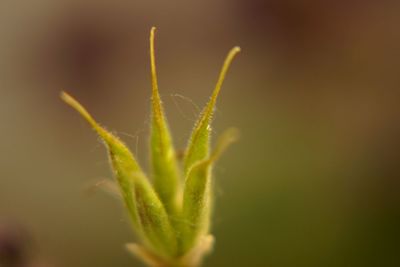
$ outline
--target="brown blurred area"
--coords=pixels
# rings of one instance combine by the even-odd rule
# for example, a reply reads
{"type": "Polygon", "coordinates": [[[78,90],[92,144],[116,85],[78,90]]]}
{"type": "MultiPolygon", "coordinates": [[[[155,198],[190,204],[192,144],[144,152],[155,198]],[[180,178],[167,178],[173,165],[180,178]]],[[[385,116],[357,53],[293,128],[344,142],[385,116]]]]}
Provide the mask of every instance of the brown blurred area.
{"type": "Polygon", "coordinates": [[[59,100],[59,90],[66,90],[79,99],[99,121],[122,137],[146,167],[150,86],[148,50],[148,36],[151,25],[157,26],[157,58],[160,88],[177,147],[184,147],[194,120],[193,105],[202,106],[210,95],[225,53],[236,44],[242,46],[242,53],[234,63],[223,88],[214,125],[216,135],[229,126],[239,127],[243,137],[224,157],[216,171],[217,200],[214,229],[217,241],[215,251],[204,266],[313,266],[394,267],[400,265],[400,173],[399,169],[400,137],[400,65],[400,1],[239,0],[205,1],[124,1],[35,0],[30,1],[3,1],[0,6],[0,150],[0,218],[15,221],[34,236],[41,255],[56,265],[81,267],[141,266],[123,250],[123,244],[135,240],[119,203],[101,194],[89,198],[83,193],[85,186],[110,175],[104,149],[82,120],[59,100]]]}

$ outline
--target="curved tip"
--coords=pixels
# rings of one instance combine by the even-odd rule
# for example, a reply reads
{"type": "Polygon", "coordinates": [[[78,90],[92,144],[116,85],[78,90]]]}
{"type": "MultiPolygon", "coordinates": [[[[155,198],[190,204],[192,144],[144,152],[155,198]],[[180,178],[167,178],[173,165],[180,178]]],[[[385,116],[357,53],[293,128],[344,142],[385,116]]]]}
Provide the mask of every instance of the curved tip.
{"type": "Polygon", "coordinates": [[[222,154],[231,144],[236,142],[239,140],[240,136],[240,131],[236,128],[230,128],[227,130],[225,130],[219,138],[217,142],[216,146],[210,157],[210,161],[212,162],[218,160],[219,158],[222,154]]]}
{"type": "Polygon", "coordinates": [[[238,46],[233,47],[231,50],[230,50],[226,59],[227,66],[228,65],[229,65],[235,56],[240,52],[241,52],[241,48],[238,46]]]}
{"type": "Polygon", "coordinates": [[[69,94],[64,91],[61,91],[60,93],[60,97],[64,102],[72,107],[82,114],[82,113],[86,113],[86,111],[81,105],[78,101],[69,94]],[[85,112],[82,112],[83,111],[85,112]]]}
{"type": "Polygon", "coordinates": [[[72,98],[69,94],[62,90],[61,92],[60,90],[60,97],[63,101],[68,103],[69,101],[70,103],[71,98],[72,98]]]}
{"type": "Polygon", "coordinates": [[[150,36],[150,61],[151,73],[153,97],[158,98],[158,86],[156,69],[155,54],[155,47],[154,43],[156,27],[153,26],[151,29],[150,36]]]}
{"type": "Polygon", "coordinates": [[[99,131],[100,127],[97,124],[93,118],[83,106],[74,98],[70,95],[64,91],[60,91],[60,96],[63,101],[74,109],[84,117],[92,126],[94,128],[99,131]]]}
{"type": "Polygon", "coordinates": [[[150,34],[150,54],[153,62],[154,54],[154,43],[155,35],[156,27],[153,26],[151,29],[150,34]]]}
{"type": "Polygon", "coordinates": [[[217,97],[221,88],[227,72],[231,64],[235,57],[241,50],[242,49],[238,46],[234,46],[229,52],[226,57],[221,70],[217,83],[212,96],[212,101],[209,102],[210,106],[210,108],[214,105],[217,97]]]}
{"type": "Polygon", "coordinates": [[[234,53],[238,53],[241,52],[241,47],[237,46],[236,45],[233,49],[232,47],[232,51],[234,51],[234,53]]]}
{"type": "Polygon", "coordinates": [[[223,134],[222,138],[225,138],[228,143],[232,143],[237,142],[240,138],[241,134],[239,129],[234,127],[227,129],[223,134]]]}
{"type": "Polygon", "coordinates": [[[156,28],[154,25],[152,28],[151,26],[150,35],[150,41],[152,44],[150,45],[154,46],[154,40],[155,36],[156,28]]]}

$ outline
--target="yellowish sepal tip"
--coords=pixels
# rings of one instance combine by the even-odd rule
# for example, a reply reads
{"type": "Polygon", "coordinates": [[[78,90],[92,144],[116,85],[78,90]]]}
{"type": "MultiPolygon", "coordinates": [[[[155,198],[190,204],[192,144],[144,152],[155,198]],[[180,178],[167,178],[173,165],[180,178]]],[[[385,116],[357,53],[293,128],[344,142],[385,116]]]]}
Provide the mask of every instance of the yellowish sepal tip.
{"type": "Polygon", "coordinates": [[[103,139],[106,143],[109,143],[111,139],[112,140],[116,141],[117,139],[116,137],[111,134],[101,127],[89,113],[77,100],[67,93],[63,91],[60,94],[61,99],[79,113],[93,128],[103,139]]]}
{"type": "Polygon", "coordinates": [[[60,96],[63,101],[74,109],[83,116],[91,126],[97,130],[101,129],[100,128],[96,122],[86,109],[74,98],[66,92],[62,91],[60,94],[60,96]]]}
{"type": "Polygon", "coordinates": [[[241,52],[241,47],[237,46],[234,46],[236,47],[232,48],[232,50],[235,54],[241,52]]]}
{"type": "Polygon", "coordinates": [[[74,98],[70,95],[64,91],[63,90],[60,94],[61,99],[81,114],[84,118],[90,122],[94,119],[92,117],[85,108],[74,98]]]}
{"type": "Polygon", "coordinates": [[[216,161],[231,144],[236,142],[239,140],[240,136],[240,131],[236,128],[229,128],[228,130],[224,131],[220,137],[219,138],[215,148],[210,157],[208,161],[211,163],[216,161]]]}

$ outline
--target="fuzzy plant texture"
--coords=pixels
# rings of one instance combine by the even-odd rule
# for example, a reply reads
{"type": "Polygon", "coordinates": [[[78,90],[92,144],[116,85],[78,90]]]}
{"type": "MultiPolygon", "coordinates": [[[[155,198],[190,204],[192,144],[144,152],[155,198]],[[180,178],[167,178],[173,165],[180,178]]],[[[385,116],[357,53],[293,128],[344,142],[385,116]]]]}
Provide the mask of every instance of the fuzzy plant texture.
{"type": "Polygon", "coordinates": [[[82,105],[70,95],[64,92],[60,93],[62,100],[76,110],[91,126],[101,138],[107,149],[112,169],[115,177],[115,181],[106,181],[102,183],[103,188],[119,196],[125,206],[139,243],[126,244],[126,248],[140,259],[147,265],[153,267],[195,267],[200,265],[204,256],[211,251],[214,239],[210,232],[210,228],[213,193],[212,169],[215,162],[229,145],[237,139],[238,135],[237,130],[229,129],[222,134],[214,148],[210,149],[211,122],[217,98],[229,67],[235,56],[240,51],[240,47],[234,47],[227,55],[211,98],[202,111],[194,127],[187,145],[183,159],[179,160],[175,151],[159,93],[156,70],[154,44],[155,27],[150,31],[150,61],[152,82],[150,147],[151,163],[151,181],[136,160],[134,155],[118,137],[98,124],[82,105]]]}

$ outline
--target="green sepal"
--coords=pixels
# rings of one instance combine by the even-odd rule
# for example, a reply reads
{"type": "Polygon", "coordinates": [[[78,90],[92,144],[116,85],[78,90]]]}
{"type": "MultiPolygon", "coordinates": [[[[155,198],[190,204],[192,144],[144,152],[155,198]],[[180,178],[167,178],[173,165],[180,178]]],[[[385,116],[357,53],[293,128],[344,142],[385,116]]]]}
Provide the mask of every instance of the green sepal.
{"type": "Polygon", "coordinates": [[[160,198],[164,204],[167,210],[171,215],[175,215],[177,211],[178,201],[178,195],[181,188],[179,168],[178,167],[175,150],[173,146],[172,139],[162,105],[161,99],[159,94],[156,70],[154,42],[155,26],[151,29],[150,40],[150,54],[152,85],[152,96],[151,100],[152,108],[152,115],[150,144],[151,150],[151,158],[154,187],[160,198]]]}
{"type": "Polygon", "coordinates": [[[134,182],[131,173],[140,172],[141,168],[128,148],[115,136],[99,125],[81,104],[72,97],[63,91],[60,98],[78,112],[89,123],[102,139],[107,147],[112,167],[113,170],[121,191],[122,198],[129,212],[130,217],[138,233],[140,233],[140,225],[132,191],[132,187],[134,182]]]}
{"type": "Polygon", "coordinates": [[[200,160],[206,159],[209,155],[210,135],[211,127],[210,125],[214,111],[216,102],[224,80],[227,72],[231,63],[234,58],[240,51],[240,47],[234,47],[228,54],[225,60],[222,68],[216,85],[211,97],[209,101],[201,113],[200,117],[196,123],[191,135],[186,151],[184,162],[184,171],[185,177],[193,165],[200,160]]]}
{"type": "Polygon", "coordinates": [[[209,230],[212,199],[211,174],[213,164],[226,149],[229,145],[238,139],[238,131],[232,128],[224,132],[219,139],[215,148],[211,155],[207,159],[198,161],[189,171],[184,187],[183,200],[182,221],[182,225],[181,229],[182,233],[181,246],[181,251],[186,252],[195,245],[200,237],[206,235],[209,230]]]}
{"type": "Polygon", "coordinates": [[[113,171],[121,191],[122,198],[127,208],[137,234],[153,249],[160,253],[167,255],[173,255],[176,251],[176,240],[174,231],[171,225],[163,204],[160,200],[129,149],[115,136],[107,131],[97,123],[81,104],[65,92],[62,92],[61,97],[64,101],[80,113],[99,135],[102,139],[107,147],[113,171]]]}
{"type": "Polygon", "coordinates": [[[170,222],[169,217],[162,202],[158,197],[156,193],[149,183],[142,182],[147,180],[143,173],[134,173],[133,177],[137,178],[138,183],[135,183],[133,187],[139,220],[141,224],[142,230],[146,238],[150,243],[152,249],[159,254],[166,257],[174,256],[177,252],[177,243],[175,231],[170,222]]]}

